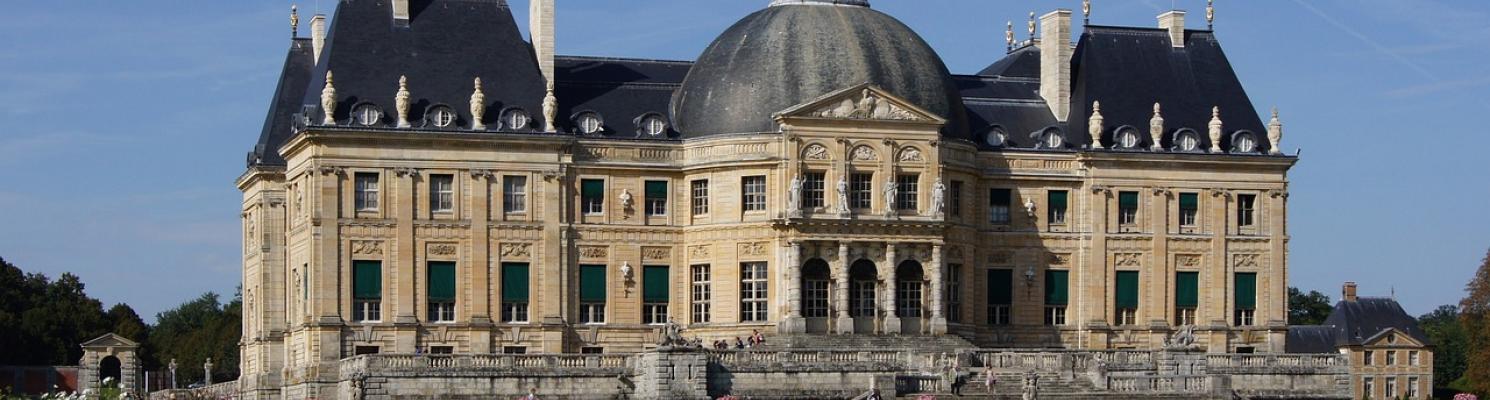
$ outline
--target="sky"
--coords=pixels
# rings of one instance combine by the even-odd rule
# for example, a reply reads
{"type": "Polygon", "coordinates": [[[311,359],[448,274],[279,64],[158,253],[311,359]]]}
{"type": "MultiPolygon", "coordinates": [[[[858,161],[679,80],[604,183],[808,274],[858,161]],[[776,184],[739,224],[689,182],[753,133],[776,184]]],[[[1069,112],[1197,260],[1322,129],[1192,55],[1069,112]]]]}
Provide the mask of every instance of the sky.
{"type": "MultiPolygon", "coordinates": [[[[29,272],[79,274],[90,294],[107,304],[128,303],[147,318],[210,290],[231,296],[240,281],[240,193],[233,185],[260,130],[289,41],[288,1],[81,0],[9,3],[0,32],[0,256],[29,272]]],[[[1285,150],[1302,149],[1301,162],[1291,171],[1289,285],[1338,297],[1341,282],[1358,281],[1363,295],[1396,296],[1414,316],[1457,301],[1490,244],[1490,168],[1485,155],[1490,109],[1490,2],[1427,0],[1219,0],[1217,36],[1260,113],[1277,105],[1286,125],[1285,150]]],[[[557,47],[561,54],[692,60],[731,23],[769,3],[765,0],[560,0],[557,47]]],[[[875,8],[903,20],[934,46],[954,73],[972,74],[1003,56],[1005,22],[1013,21],[1021,39],[1028,12],[1080,7],[1080,1],[874,0],[875,8]]],[[[1203,25],[1203,0],[1095,0],[1092,24],[1154,27],[1156,15],[1171,8],[1189,9],[1191,25],[1203,25]]],[[[302,0],[303,32],[316,9],[330,13],[334,0],[302,0]]],[[[527,0],[510,0],[521,26],[526,22],[527,0]]]]}

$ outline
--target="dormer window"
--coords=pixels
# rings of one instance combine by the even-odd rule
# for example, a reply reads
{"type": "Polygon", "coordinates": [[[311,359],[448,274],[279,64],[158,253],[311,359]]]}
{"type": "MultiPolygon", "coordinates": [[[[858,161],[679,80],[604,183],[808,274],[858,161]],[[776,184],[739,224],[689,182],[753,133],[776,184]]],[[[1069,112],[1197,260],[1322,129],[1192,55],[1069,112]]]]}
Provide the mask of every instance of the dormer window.
{"type": "Polygon", "coordinates": [[[358,124],[365,126],[372,126],[378,124],[382,117],[382,112],[380,108],[373,104],[360,104],[354,108],[352,116],[358,124]]]}
{"type": "Polygon", "coordinates": [[[986,134],[985,140],[987,144],[992,147],[1002,147],[1006,146],[1008,137],[1007,134],[1002,127],[995,127],[986,134]]]}
{"type": "Polygon", "coordinates": [[[504,111],[501,117],[501,121],[505,128],[509,130],[521,130],[529,128],[531,120],[526,111],[520,108],[512,108],[504,111]]]}
{"type": "Polygon", "coordinates": [[[644,116],[638,126],[642,134],[652,137],[657,137],[666,132],[667,124],[665,120],[660,116],[656,114],[650,114],[645,116],[644,116]]]}
{"type": "Polygon", "coordinates": [[[1114,138],[1117,147],[1124,149],[1131,149],[1135,148],[1139,145],[1140,141],[1137,131],[1130,127],[1125,127],[1118,130],[1114,138]]]}
{"type": "Polygon", "coordinates": [[[450,107],[444,106],[437,106],[431,108],[425,117],[429,124],[439,128],[448,128],[454,125],[456,118],[456,114],[450,107]]]}
{"type": "Polygon", "coordinates": [[[1196,132],[1189,130],[1182,130],[1175,135],[1174,142],[1175,149],[1184,152],[1195,152],[1199,147],[1199,137],[1196,132]]]}
{"type": "Polygon", "coordinates": [[[1251,132],[1241,131],[1234,134],[1232,142],[1232,153],[1254,153],[1257,149],[1257,144],[1254,136],[1251,132]]]}
{"type": "Polygon", "coordinates": [[[1055,128],[1050,128],[1042,132],[1039,137],[1040,147],[1050,149],[1058,149],[1064,147],[1064,140],[1059,129],[1055,128]]]}
{"type": "Polygon", "coordinates": [[[575,125],[579,131],[579,133],[586,134],[595,134],[600,132],[604,125],[603,121],[598,113],[591,112],[582,112],[574,118],[575,125]]]}

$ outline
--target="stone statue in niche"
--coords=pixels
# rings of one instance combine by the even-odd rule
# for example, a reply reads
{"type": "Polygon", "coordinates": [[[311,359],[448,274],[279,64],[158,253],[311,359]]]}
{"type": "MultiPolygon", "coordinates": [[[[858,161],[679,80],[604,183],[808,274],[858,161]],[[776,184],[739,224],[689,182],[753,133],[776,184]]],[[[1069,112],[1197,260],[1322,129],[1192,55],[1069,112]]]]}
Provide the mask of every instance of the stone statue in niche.
{"type": "Polygon", "coordinates": [[[788,202],[787,204],[788,214],[793,215],[800,215],[802,207],[801,198],[803,187],[805,180],[802,175],[798,174],[792,179],[788,193],[788,202]]]}
{"type": "Polygon", "coordinates": [[[629,189],[623,189],[622,193],[618,197],[620,204],[624,211],[623,214],[625,217],[629,218],[629,212],[632,208],[634,196],[629,192],[629,189]]]}
{"type": "Polygon", "coordinates": [[[943,215],[946,187],[940,178],[938,178],[933,186],[930,210],[931,215],[939,217],[943,215]]]}
{"type": "Polygon", "coordinates": [[[848,197],[849,184],[848,183],[845,176],[841,176],[836,185],[837,189],[837,209],[840,214],[847,215],[850,211],[848,197]]]}
{"type": "Polygon", "coordinates": [[[890,214],[893,213],[896,207],[896,202],[899,190],[897,183],[892,180],[887,180],[883,187],[886,214],[890,214]]]}

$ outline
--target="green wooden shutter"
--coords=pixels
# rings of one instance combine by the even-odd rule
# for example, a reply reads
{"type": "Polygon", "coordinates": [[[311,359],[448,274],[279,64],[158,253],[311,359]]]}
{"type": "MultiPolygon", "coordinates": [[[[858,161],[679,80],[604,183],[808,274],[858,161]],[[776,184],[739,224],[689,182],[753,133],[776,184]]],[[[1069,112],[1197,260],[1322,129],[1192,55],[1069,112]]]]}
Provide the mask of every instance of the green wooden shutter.
{"type": "Polygon", "coordinates": [[[604,199],[605,184],[603,180],[588,179],[582,181],[581,187],[582,197],[586,198],[604,199]]]}
{"type": "Polygon", "coordinates": [[[357,299],[370,300],[380,299],[382,291],[381,284],[382,284],[381,261],[353,261],[353,297],[357,299]]]}
{"type": "Polygon", "coordinates": [[[453,262],[429,262],[427,266],[428,284],[428,296],[430,301],[454,301],[456,297],[456,264],[453,262]]]}
{"type": "Polygon", "coordinates": [[[1116,280],[1116,293],[1115,304],[1119,308],[1137,309],[1139,304],[1139,272],[1135,271],[1117,271],[1116,280]]]}
{"type": "Polygon", "coordinates": [[[1068,283],[1069,271],[1061,270],[1047,270],[1045,274],[1045,303],[1048,305],[1066,305],[1068,302],[1068,283]]]}
{"type": "Polygon", "coordinates": [[[1057,211],[1065,211],[1067,208],[1067,203],[1068,191],[1050,191],[1048,194],[1048,212],[1054,221],[1054,216],[1057,211]]]}
{"type": "Polygon", "coordinates": [[[649,199],[666,199],[668,196],[668,183],[665,181],[647,181],[645,184],[645,196],[649,199]]]}
{"type": "Polygon", "coordinates": [[[1198,272],[1176,272],[1176,282],[1175,305],[1178,307],[1198,307],[1198,272]]]}
{"type": "Polygon", "coordinates": [[[1119,192],[1119,198],[1120,208],[1127,209],[1137,209],[1139,201],[1137,192],[1119,192]]]}
{"type": "Polygon", "coordinates": [[[1235,273],[1235,308],[1238,310],[1255,310],[1256,306],[1256,273],[1235,273]]]}
{"type": "Polygon", "coordinates": [[[990,189],[990,205],[995,206],[1009,206],[1011,203],[1011,189],[990,189]]]}
{"type": "Polygon", "coordinates": [[[510,303],[525,303],[529,301],[529,265],[525,263],[502,263],[502,301],[510,303]]]}
{"type": "Polygon", "coordinates": [[[992,269],[987,271],[987,300],[989,305],[1007,305],[1012,304],[1012,270],[1004,269],[992,269]]]}
{"type": "Polygon", "coordinates": [[[1181,210],[1198,210],[1198,194],[1194,193],[1181,193],[1179,199],[1179,205],[1181,210]]]}
{"type": "Polygon", "coordinates": [[[602,265],[582,265],[580,268],[580,300],[586,302],[602,302],[606,301],[606,266],[602,265]]]}
{"type": "Polygon", "coordinates": [[[648,302],[667,302],[669,299],[669,267],[665,266],[645,266],[643,269],[643,301],[648,302]]]}

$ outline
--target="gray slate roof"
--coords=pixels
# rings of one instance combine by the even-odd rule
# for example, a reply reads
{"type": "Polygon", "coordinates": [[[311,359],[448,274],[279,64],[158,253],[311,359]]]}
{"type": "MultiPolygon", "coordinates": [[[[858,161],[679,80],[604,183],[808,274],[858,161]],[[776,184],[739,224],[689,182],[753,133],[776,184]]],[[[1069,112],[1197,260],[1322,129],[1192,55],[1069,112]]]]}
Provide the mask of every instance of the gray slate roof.
{"type": "Polygon", "coordinates": [[[1431,341],[1414,318],[1405,311],[1396,300],[1390,298],[1370,297],[1362,297],[1354,301],[1341,301],[1336,304],[1333,312],[1321,325],[1305,326],[1290,326],[1285,345],[1287,353],[1336,353],[1339,347],[1359,345],[1376,336],[1390,329],[1395,329],[1403,332],[1415,340],[1431,346],[1431,341]]]}

